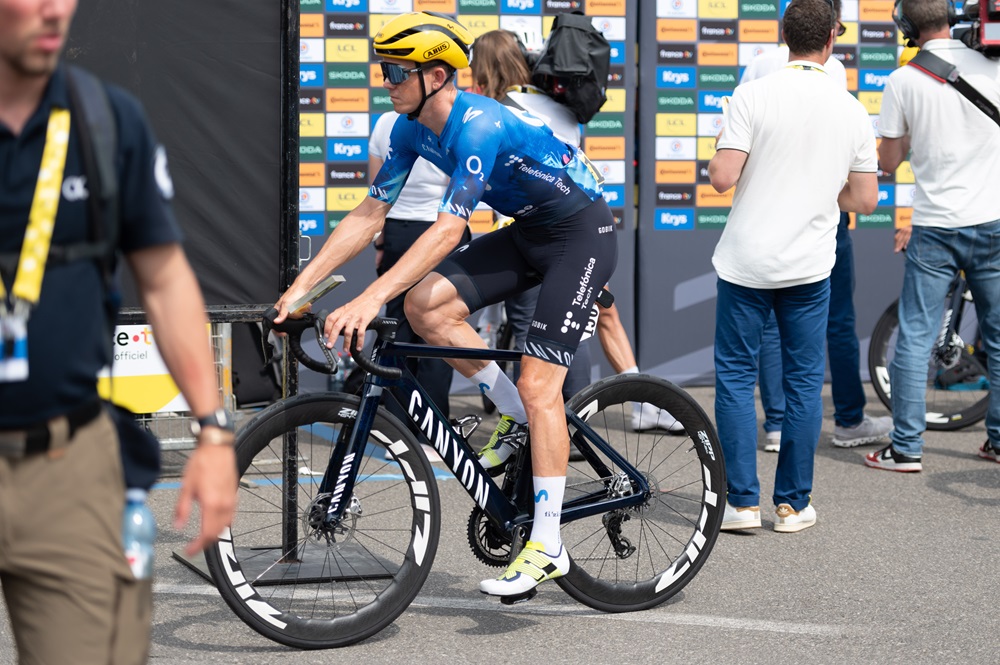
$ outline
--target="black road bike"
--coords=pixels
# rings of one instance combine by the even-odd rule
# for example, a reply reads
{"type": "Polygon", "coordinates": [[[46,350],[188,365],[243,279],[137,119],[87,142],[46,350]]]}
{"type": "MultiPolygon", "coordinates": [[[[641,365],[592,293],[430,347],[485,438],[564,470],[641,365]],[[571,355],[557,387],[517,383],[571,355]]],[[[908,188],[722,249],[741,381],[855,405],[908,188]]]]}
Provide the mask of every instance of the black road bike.
{"type": "MultiPolygon", "coordinates": [[[[519,353],[394,343],[395,321],[378,319],[368,328],[378,333],[369,355],[353,354],[367,374],[359,396],[336,393],[305,394],[283,399],[256,415],[238,432],[236,448],[240,476],[239,504],[232,526],[206,554],[207,564],[224,600],[245,623],[273,641],[303,649],[338,647],[358,642],[382,630],[406,609],[426,580],[438,546],[442,512],[434,472],[411,429],[380,405],[390,386],[423,437],[475,502],[468,523],[468,541],[474,555],[485,564],[503,569],[516,556],[530,531],[533,511],[530,453],[524,445],[495,478],[481,467],[468,439],[480,419],[476,415],[449,423],[404,366],[407,356],[519,361],[519,353]]],[[[555,581],[566,592],[589,607],[612,613],[653,608],[678,592],[701,570],[717,538],[725,503],[726,482],[721,447],[710,419],[692,398],[673,384],[648,375],[612,376],[589,386],[565,406],[571,441],[585,461],[570,463],[562,514],[562,539],[571,557],[571,572],[555,581]],[[633,402],[647,402],[670,411],[687,429],[684,439],[659,431],[634,432],[629,428],[633,402]]],[[[288,334],[291,351],[306,367],[328,372],[335,366],[331,355],[324,364],[303,353],[300,335],[310,328],[322,339],[322,314],[275,326],[288,334]]]]}
{"type": "MultiPolygon", "coordinates": [[[[959,274],[953,281],[948,293],[940,331],[929,358],[926,391],[926,427],[931,430],[954,430],[966,427],[982,420],[987,413],[990,387],[985,354],[982,349],[974,303],[963,274],[959,274]]],[[[876,393],[884,405],[891,410],[891,390],[889,367],[895,352],[899,321],[898,300],[892,303],[878,321],[871,337],[868,358],[870,377],[876,393]]]]}

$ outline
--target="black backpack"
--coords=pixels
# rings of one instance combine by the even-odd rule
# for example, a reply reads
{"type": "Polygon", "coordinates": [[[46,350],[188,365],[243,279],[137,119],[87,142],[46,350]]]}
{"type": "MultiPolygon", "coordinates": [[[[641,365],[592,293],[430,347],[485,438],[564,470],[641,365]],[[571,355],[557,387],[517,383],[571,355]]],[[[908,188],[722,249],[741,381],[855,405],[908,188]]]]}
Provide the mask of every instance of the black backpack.
{"type": "Polygon", "coordinates": [[[580,123],[588,123],[606,101],[606,90],[610,65],[610,45],[601,33],[594,28],[590,18],[578,12],[559,14],[555,17],[550,34],[532,72],[532,83],[572,111],[580,123]]]}

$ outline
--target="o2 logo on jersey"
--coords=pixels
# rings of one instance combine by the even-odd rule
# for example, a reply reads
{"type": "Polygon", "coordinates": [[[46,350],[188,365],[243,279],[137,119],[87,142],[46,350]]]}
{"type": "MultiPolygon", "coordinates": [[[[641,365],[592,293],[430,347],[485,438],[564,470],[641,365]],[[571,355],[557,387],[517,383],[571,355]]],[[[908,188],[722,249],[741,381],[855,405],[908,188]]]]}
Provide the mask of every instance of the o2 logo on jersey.
{"type": "Polygon", "coordinates": [[[482,170],[482,160],[477,156],[472,154],[466,161],[465,165],[468,172],[473,175],[479,175],[478,180],[483,181],[482,170]]]}

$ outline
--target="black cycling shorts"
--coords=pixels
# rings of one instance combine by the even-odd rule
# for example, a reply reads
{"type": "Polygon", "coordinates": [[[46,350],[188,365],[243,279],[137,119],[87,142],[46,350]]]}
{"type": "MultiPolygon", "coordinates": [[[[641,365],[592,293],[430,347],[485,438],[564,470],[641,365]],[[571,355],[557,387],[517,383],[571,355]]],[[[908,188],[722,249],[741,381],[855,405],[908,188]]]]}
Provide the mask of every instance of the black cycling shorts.
{"type": "Polygon", "coordinates": [[[479,237],[455,250],[434,270],[452,283],[471,312],[541,284],[538,302],[527,336],[524,354],[563,366],[569,366],[580,341],[597,294],[610,279],[617,261],[617,244],[613,214],[602,197],[561,222],[540,227],[522,227],[518,222],[479,237]]]}

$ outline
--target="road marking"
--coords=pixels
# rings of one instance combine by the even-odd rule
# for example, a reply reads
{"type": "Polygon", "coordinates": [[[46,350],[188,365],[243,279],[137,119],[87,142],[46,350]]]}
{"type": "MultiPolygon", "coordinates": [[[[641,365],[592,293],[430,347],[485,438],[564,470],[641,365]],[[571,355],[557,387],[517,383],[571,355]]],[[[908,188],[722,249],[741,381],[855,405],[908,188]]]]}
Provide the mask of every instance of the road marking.
{"type": "MultiPolygon", "coordinates": [[[[719,628],[732,630],[839,637],[844,636],[848,631],[846,627],[829,625],[721,617],[695,614],[676,614],[667,609],[652,610],[641,612],[609,614],[574,605],[540,603],[536,600],[524,605],[502,606],[498,600],[485,597],[474,600],[470,599],[424,596],[419,596],[411,603],[410,608],[450,609],[530,615],[559,616],[652,624],[663,624],[719,628]]],[[[168,595],[218,596],[218,591],[212,585],[176,584],[154,584],[154,593],[168,595]]]]}

